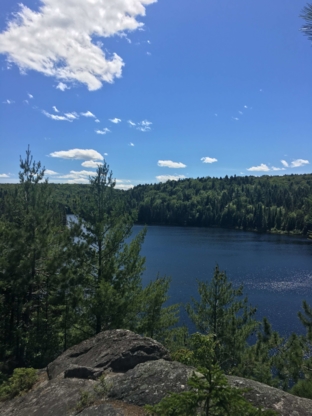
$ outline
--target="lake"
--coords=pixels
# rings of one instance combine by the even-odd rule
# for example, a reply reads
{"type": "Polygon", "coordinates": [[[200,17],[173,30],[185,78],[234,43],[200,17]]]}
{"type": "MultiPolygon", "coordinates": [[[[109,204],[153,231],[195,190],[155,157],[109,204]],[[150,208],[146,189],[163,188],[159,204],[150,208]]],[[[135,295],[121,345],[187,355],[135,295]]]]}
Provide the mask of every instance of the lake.
{"type": "MultiPolygon", "coordinates": [[[[154,226],[149,226],[147,234],[142,249],[142,255],[146,256],[146,269],[143,275],[143,283],[146,284],[158,274],[171,276],[170,303],[187,303],[192,296],[197,297],[197,280],[210,280],[217,262],[221,270],[226,271],[228,277],[236,287],[242,282],[244,286],[244,292],[248,297],[250,304],[257,307],[257,318],[267,317],[275,330],[279,331],[281,335],[287,335],[291,332],[304,333],[304,328],[297,317],[297,313],[301,308],[302,300],[306,299],[312,306],[312,242],[303,237],[291,237],[283,235],[260,234],[249,232],[221,229],[154,226]]],[[[189,325],[187,316],[183,311],[181,321],[189,325]]],[[[134,235],[141,230],[142,226],[134,226],[134,235]]]]}

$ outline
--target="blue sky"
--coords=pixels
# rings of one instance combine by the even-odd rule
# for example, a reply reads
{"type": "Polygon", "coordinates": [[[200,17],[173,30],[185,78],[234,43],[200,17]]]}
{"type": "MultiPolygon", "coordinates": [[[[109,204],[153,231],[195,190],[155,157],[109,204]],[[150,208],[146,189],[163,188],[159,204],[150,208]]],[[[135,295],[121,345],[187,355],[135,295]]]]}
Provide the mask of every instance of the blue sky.
{"type": "Polygon", "coordinates": [[[299,31],[304,22],[299,16],[307,1],[297,0],[264,0],[258,3],[247,0],[174,0],[24,0],[21,6],[16,0],[1,0],[0,23],[0,66],[1,72],[0,107],[0,182],[18,182],[19,159],[29,144],[34,157],[46,167],[50,182],[85,183],[97,164],[106,160],[113,171],[118,187],[125,189],[141,183],[150,183],[186,177],[310,173],[312,161],[312,76],[312,43],[299,31]]]}

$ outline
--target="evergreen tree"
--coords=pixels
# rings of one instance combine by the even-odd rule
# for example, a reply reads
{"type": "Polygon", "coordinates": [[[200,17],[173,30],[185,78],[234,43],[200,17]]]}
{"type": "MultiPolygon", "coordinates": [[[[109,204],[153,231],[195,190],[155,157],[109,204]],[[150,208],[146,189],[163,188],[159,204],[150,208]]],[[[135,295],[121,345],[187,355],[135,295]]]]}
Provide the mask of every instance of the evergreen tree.
{"type": "Polygon", "coordinates": [[[79,311],[77,324],[82,330],[91,335],[107,329],[120,328],[135,328],[141,291],[141,275],[144,268],[145,259],[140,256],[140,250],[144,239],[145,231],[141,232],[129,242],[133,220],[130,215],[124,213],[121,206],[114,197],[113,189],[115,185],[109,166],[105,163],[98,166],[95,176],[90,178],[90,186],[84,200],[80,205],[78,225],[71,224],[78,231],[75,237],[75,245],[80,252],[79,271],[81,279],[78,283],[82,287],[83,297],[82,309],[79,311]]]}
{"type": "Polygon", "coordinates": [[[45,365],[49,359],[59,352],[59,335],[58,318],[59,312],[54,300],[59,296],[60,272],[62,265],[62,254],[63,250],[62,237],[64,231],[63,220],[63,213],[53,199],[47,181],[43,182],[44,170],[39,162],[35,162],[28,147],[25,159],[20,158],[20,185],[6,195],[0,226],[0,300],[1,304],[0,335],[0,360],[12,359],[17,365],[45,365]]]}
{"type": "Polygon", "coordinates": [[[221,367],[224,371],[229,372],[240,364],[243,355],[248,346],[247,341],[249,337],[257,328],[258,324],[253,317],[257,309],[248,306],[247,298],[239,300],[243,293],[243,288],[241,285],[238,289],[234,289],[231,282],[229,282],[225,273],[220,271],[218,265],[215,268],[213,277],[210,282],[198,282],[200,299],[198,300],[192,298],[192,303],[187,305],[187,311],[191,319],[199,331],[204,334],[212,334],[216,343],[216,348],[215,355],[221,367]]]}

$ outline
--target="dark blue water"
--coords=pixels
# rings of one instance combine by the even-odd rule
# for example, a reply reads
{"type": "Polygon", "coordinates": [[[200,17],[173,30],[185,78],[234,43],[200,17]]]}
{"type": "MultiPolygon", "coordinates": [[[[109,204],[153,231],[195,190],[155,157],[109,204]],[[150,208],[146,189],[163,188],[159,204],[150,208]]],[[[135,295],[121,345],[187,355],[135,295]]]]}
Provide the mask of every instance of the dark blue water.
{"type": "MultiPolygon", "coordinates": [[[[297,316],[304,298],[312,305],[312,243],[305,238],[274,235],[220,229],[150,226],[141,252],[146,258],[146,269],[143,275],[143,283],[146,284],[158,274],[171,276],[170,303],[186,303],[190,301],[191,296],[197,297],[197,279],[204,280],[210,280],[217,262],[221,270],[225,270],[229,279],[236,285],[243,283],[244,291],[252,305],[257,307],[257,318],[267,317],[275,330],[279,331],[283,335],[287,335],[291,332],[304,333],[304,329],[297,316]]],[[[182,313],[182,321],[187,322],[185,313],[182,313]]],[[[135,226],[134,233],[138,232],[142,227],[135,226]]]]}

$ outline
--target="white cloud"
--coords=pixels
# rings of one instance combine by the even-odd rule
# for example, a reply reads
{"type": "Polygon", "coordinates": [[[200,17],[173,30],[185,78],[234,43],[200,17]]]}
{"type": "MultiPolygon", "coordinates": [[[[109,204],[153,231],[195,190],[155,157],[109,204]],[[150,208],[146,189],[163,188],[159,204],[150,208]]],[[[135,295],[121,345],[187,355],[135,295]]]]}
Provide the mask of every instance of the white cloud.
{"type": "Polygon", "coordinates": [[[0,178],[9,178],[9,175],[8,175],[4,173],[5,174],[0,174],[0,178]]]}
{"type": "Polygon", "coordinates": [[[159,160],[157,164],[161,167],[176,168],[185,168],[186,166],[186,165],[180,162],[174,162],[170,160],[159,160]]]}
{"type": "Polygon", "coordinates": [[[54,106],[52,107],[55,112],[58,113],[59,113],[59,110],[55,107],[57,106],[54,106]]]}
{"type": "Polygon", "coordinates": [[[96,119],[95,122],[98,123],[101,121],[98,119],[96,119]]]}
{"type": "Polygon", "coordinates": [[[116,182],[115,189],[117,189],[126,190],[131,189],[135,186],[131,184],[117,183],[116,182]]]}
{"type": "Polygon", "coordinates": [[[89,184],[89,180],[85,178],[79,177],[80,178],[71,179],[67,180],[66,183],[71,184],[89,184]]]}
{"type": "Polygon", "coordinates": [[[281,168],[272,166],[271,170],[274,171],[278,171],[285,170],[285,168],[281,168]]]}
{"type": "Polygon", "coordinates": [[[95,130],[96,134],[104,135],[108,133],[109,132],[111,131],[107,128],[103,128],[103,130],[95,130]]]}
{"type": "Polygon", "coordinates": [[[58,89],[64,92],[66,89],[70,89],[70,87],[69,87],[65,84],[63,82],[59,82],[57,86],[56,85],[56,89],[58,89]]]}
{"type": "Polygon", "coordinates": [[[203,163],[209,163],[209,164],[219,161],[215,158],[207,157],[202,157],[201,160],[203,163]]]}
{"type": "Polygon", "coordinates": [[[89,117],[96,118],[96,117],[92,112],[88,111],[84,113],[83,112],[81,113],[80,114],[85,117],[89,117]]]}
{"type": "Polygon", "coordinates": [[[104,165],[102,164],[104,163],[92,160],[89,160],[82,163],[83,168],[84,167],[91,168],[96,168],[100,165],[104,165]]]}
{"type": "Polygon", "coordinates": [[[270,168],[265,164],[260,164],[259,166],[255,166],[247,169],[249,171],[270,171],[270,168]]]}
{"type": "Polygon", "coordinates": [[[58,173],[52,170],[46,169],[45,171],[45,175],[58,175],[58,173]]]}
{"type": "Polygon", "coordinates": [[[98,152],[96,150],[90,149],[79,149],[75,148],[77,149],[72,149],[65,151],[58,151],[50,153],[50,156],[53,157],[65,159],[89,160],[102,160],[104,159],[102,155],[98,152]]]}
{"type": "MultiPolygon", "coordinates": [[[[22,4],[19,5],[19,10],[9,22],[5,31],[0,34],[0,53],[6,54],[8,63],[15,63],[22,71],[33,70],[66,82],[77,82],[86,84],[89,90],[96,90],[101,88],[103,82],[112,82],[121,76],[122,70],[124,64],[122,58],[115,53],[109,56],[102,49],[100,43],[92,41],[92,37],[105,38],[123,34],[127,31],[134,31],[144,25],[135,18],[145,15],[145,6],[156,2],[156,0],[77,0],[73,1],[55,0],[42,0],[39,9],[35,11],[22,4]]],[[[59,83],[58,88],[64,91],[59,83]]]]}
{"type": "Polygon", "coordinates": [[[151,44],[151,41],[149,40],[146,41],[148,42],[146,43],[151,44]]]}
{"type": "Polygon", "coordinates": [[[2,102],[5,104],[10,104],[8,105],[15,103],[13,102],[15,101],[11,100],[8,99],[2,102]]]}
{"type": "MultiPolygon", "coordinates": [[[[139,130],[143,132],[147,132],[147,131],[151,130],[151,129],[150,125],[153,123],[147,120],[144,120],[136,124],[138,125],[137,130],[139,130]]],[[[131,125],[133,125],[132,123],[131,125]]]]}
{"type": "Polygon", "coordinates": [[[104,156],[108,156],[108,153],[103,153],[104,156]]]}
{"type": "Polygon", "coordinates": [[[72,120],[80,118],[79,117],[79,115],[75,112],[71,112],[73,113],[65,113],[65,115],[68,119],[72,119],[72,120]]]}
{"type": "Polygon", "coordinates": [[[235,117],[232,117],[233,120],[238,121],[239,121],[239,118],[235,117]]]}
{"type": "Polygon", "coordinates": [[[160,176],[156,176],[156,179],[161,182],[165,182],[169,180],[179,181],[177,180],[181,179],[185,179],[185,176],[183,175],[158,175],[160,176]]]}
{"type": "Polygon", "coordinates": [[[71,122],[72,120],[67,117],[63,116],[56,115],[52,114],[49,113],[44,110],[41,112],[47,117],[53,119],[51,120],[62,121],[67,121],[71,122]]]}
{"type": "Polygon", "coordinates": [[[244,108],[248,109],[247,108],[249,107],[245,105],[244,104],[244,108]]]}
{"type": "Polygon", "coordinates": [[[130,142],[129,145],[129,146],[134,147],[135,146],[134,143],[130,142]]]}
{"type": "Polygon", "coordinates": [[[108,120],[115,124],[117,124],[121,122],[121,119],[117,118],[113,118],[115,119],[110,119],[108,120]]]}
{"type": "Polygon", "coordinates": [[[308,160],[298,159],[291,162],[291,167],[294,168],[304,166],[310,163],[309,162],[308,160]]]}
{"type": "Polygon", "coordinates": [[[33,99],[34,98],[32,94],[28,93],[28,97],[31,99],[33,99]]]}
{"type": "Polygon", "coordinates": [[[130,120],[128,120],[128,122],[130,125],[131,126],[136,126],[136,123],[135,123],[130,120]]]}
{"type": "Polygon", "coordinates": [[[289,165],[285,160],[281,160],[281,164],[282,163],[284,167],[289,167],[289,165]]]}

